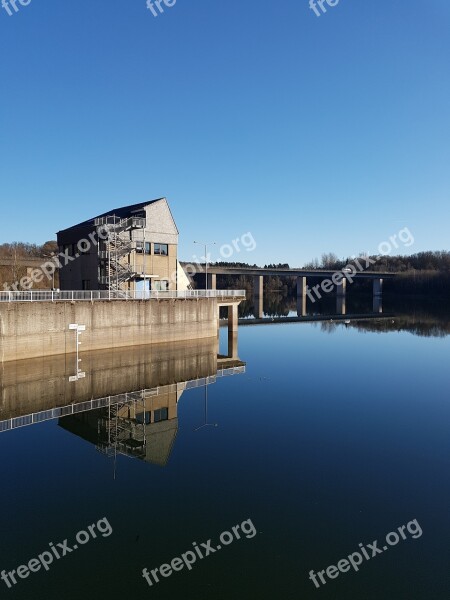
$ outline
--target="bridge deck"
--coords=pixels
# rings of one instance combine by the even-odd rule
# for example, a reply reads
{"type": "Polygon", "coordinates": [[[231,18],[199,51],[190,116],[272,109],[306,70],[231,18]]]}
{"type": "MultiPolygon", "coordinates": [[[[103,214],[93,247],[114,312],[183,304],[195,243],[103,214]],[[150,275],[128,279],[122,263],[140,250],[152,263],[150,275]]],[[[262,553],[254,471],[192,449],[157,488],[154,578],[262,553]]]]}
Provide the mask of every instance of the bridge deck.
{"type": "MultiPolygon", "coordinates": [[[[218,275],[237,275],[260,276],[284,276],[305,277],[330,278],[336,273],[342,273],[342,270],[323,270],[319,269],[315,270],[293,269],[275,269],[255,268],[227,267],[208,265],[208,273],[218,275]]],[[[396,277],[398,273],[386,272],[380,272],[365,270],[350,276],[353,278],[358,278],[375,279],[380,278],[387,279],[396,277]]],[[[204,273],[206,269],[206,264],[195,264],[194,266],[199,270],[192,274],[200,273],[204,273]]],[[[181,263],[184,268],[192,266],[190,263],[181,263]]],[[[364,267],[364,261],[361,261],[363,265],[364,267]]]]}

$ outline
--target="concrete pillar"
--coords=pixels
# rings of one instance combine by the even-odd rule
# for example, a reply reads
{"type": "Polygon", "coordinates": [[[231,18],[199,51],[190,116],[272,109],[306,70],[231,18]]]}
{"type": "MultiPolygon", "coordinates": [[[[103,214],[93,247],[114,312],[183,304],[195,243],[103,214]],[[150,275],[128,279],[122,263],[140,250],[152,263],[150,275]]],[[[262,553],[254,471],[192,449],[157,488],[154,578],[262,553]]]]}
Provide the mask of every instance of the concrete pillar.
{"type": "Polygon", "coordinates": [[[381,296],[383,292],[383,280],[382,278],[378,278],[373,280],[373,293],[374,297],[379,296],[381,296]]]}
{"type": "Polygon", "coordinates": [[[237,359],[238,357],[238,336],[237,332],[228,331],[228,357],[230,358],[237,359]]]}
{"type": "Polygon", "coordinates": [[[297,279],[297,316],[300,317],[306,316],[306,293],[307,281],[306,277],[300,276],[297,279]]]}
{"type": "Polygon", "coordinates": [[[337,296],[336,309],[336,313],[339,315],[346,315],[346,299],[345,295],[340,294],[337,296]]]}
{"type": "Polygon", "coordinates": [[[264,301],[264,290],[263,286],[264,282],[264,276],[255,276],[254,279],[253,289],[254,311],[254,316],[258,319],[262,319],[264,315],[263,305],[264,301]]]}
{"type": "Polygon", "coordinates": [[[238,329],[238,305],[239,304],[235,303],[233,304],[228,306],[228,329],[229,335],[231,331],[232,332],[237,333],[238,329]]]}
{"type": "Polygon", "coordinates": [[[254,296],[254,317],[257,319],[262,319],[264,318],[264,314],[263,301],[264,301],[263,297],[259,296],[254,296]]]}
{"type": "Polygon", "coordinates": [[[345,277],[339,282],[341,283],[336,284],[336,288],[337,296],[345,296],[346,294],[347,280],[345,277]]]}
{"type": "Polygon", "coordinates": [[[298,296],[297,299],[297,315],[298,317],[302,317],[306,316],[307,313],[306,308],[306,295],[302,296],[298,296]]]}
{"type": "Polygon", "coordinates": [[[373,298],[373,312],[376,313],[383,313],[382,295],[374,295],[373,298]]]}
{"type": "Polygon", "coordinates": [[[297,278],[297,297],[306,296],[307,278],[302,276],[298,277],[297,278]]]}
{"type": "Polygon", "coordinates": [[[254,296],[263,297],[264,295],[263,285],[264,283],[264,276],[254,276],[254,296]]]}
{"type": "Polygon", "coordinates": [[[208,273],[207,280],[207,285],[208,289],[212,290],[216,290],[217,288],[217,275],[212,273],[208,273]]]}

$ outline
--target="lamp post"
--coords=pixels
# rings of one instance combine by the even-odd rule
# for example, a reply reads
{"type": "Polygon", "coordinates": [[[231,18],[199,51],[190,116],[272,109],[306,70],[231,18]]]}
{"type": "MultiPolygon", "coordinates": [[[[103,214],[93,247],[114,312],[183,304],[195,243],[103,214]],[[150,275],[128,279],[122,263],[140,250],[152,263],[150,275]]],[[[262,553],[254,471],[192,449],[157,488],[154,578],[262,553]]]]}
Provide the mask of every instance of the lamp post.
{"type": "Polygon", "coordinates": [[[205,253],[206,273],[206,284],[205,289],[208,290],[208,258],[207,251],[208,245],[216,245],[216,242],[210,242],[206,243],[204,242],[194,241],[194,245],[195,244],[203,245],[205,249],[205,253]]]}
{"type": "MultiPolygon", "coordinates": [[[[52,290],[55,291],[55,280],[56,264],[54,264],[54,267],[52,271],[52,290]]],[[[42,257],[55,259],[56,254],[44,254],[42,257]]]]}
{"type": "Polygon", "coordinates": [[[208,423],[208,383],[206,383],[205,388],[205,423],[198,427],[194,429],[194,432],[196,432],[203,428],[208,427],[218,427],[218,423],[208,423]]]}

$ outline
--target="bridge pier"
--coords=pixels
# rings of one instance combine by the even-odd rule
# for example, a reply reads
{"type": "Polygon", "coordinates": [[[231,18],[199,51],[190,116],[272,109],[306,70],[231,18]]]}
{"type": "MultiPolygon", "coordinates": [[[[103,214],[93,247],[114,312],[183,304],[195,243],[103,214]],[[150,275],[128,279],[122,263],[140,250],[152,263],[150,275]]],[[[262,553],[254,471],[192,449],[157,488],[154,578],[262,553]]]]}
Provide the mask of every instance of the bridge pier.
{"type": "Polygon", "coordinates": [[[374,298],[382,296],[383,290],[383,279],[381,278],[377,278],[373,280],[373,294],[374,298]]]}
{"type": "Polygon", "coordinates": [[[260,319],[264,318],[264,314],[263,303],[264,300],[263,297],[259,297],[255,296],[254,299],[254,317],[258,319],[260,319]]]}
{"type": "Polygon", "coordinates": [[[255,276],[254,279],[254,295],[259,297],[263,297],[264,293],[263,284],[264,286],[264,277],[262,276],[255,276]]]}
{"type": "Polygon", "coordinates": [[[238,359],[238,336],[237,332],[228,331],[228,358],[237,359],[238,359]]]}
{"type": "Polygon", "coordinates": [[[255,276],[253,283],[253,289],[254,293],[253,297],[254,303],[254,314],[255,318],[262,319],[264,315],[263,305],[264,299],[264,276],[255,276]]]}
{"type": "Polygon", "coordinates": [[[234,303],[228,306],[228,330],[229,334],[233,333],[233,334],[238,332],[238,309],[239,303],[234,303]]]}
{"type": "Polygon", "coordinates": [[[217,288],[217,275],[213,273],[208,273],[207,278],[207,286],[206,284],[207,289],[214,290],[218,289],[217,288]]]}
{"type": "Polygon", "coordinates": [[[347,280],[344,276],[340,281],[340,282],[336,284],[336,292],[338,297],[343,296],[345,297],[346,293],[347,285],[347,280]]]}
{"type": "Polygon", "coordinates": [[[336,298],[336,313],[339,315],[346,315],[346,296],[341,294],[338,294],[336,298]]]}
{"type": "Polygon", "coordinates": [[[373,312],[376,313],[383,313],[382,295],[374,295],[373,298],[373,312]]]}
{"type": "Polygon", "coordinates": [[[238,355],[237,350],[237,341],[239,322],[239,309],[240,301],[236,302],[218,303],[217,308],[218,309],[217,320],[218,329],[217,334],[219,341],[220,335],[220,310],[223,306],[227,308],[228,318],[228,358],[237,358],[238,355]]]}
{"type": "Polygon", "coordinates": [[[300,317],[306,316],[306,295],[307,281],[306,277],[300,276],[302,277],[297,277],[297,316],[300,317]]]}

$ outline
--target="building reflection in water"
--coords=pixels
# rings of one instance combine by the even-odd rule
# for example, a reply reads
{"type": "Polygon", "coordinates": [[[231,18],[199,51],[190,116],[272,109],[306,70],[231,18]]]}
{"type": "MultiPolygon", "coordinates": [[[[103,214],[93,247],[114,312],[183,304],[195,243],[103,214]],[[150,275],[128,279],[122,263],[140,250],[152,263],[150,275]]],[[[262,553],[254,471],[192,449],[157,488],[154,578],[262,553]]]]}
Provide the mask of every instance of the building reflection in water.
{"type": "Polygon", "coordinates": [[[74,355],[65,355],[1,365],[2,375],[0,386],[0,432],[57,419],[60,427],[93,444],[97,450],[109,457],[115,457],[119,454],[139,459],[155,465],[166,466],[178,432],[178,404],[184,392],[190,389],[209,386],[222,377],[245,373],[245,365],[237,355],[237,339],[235,335],[229,342],[228,356],[218,356],[218,339],[198,340],[188,344],[142,346],[82,354],[82,367],[85,377],[75,381],[73,375],[74,355]]]}

